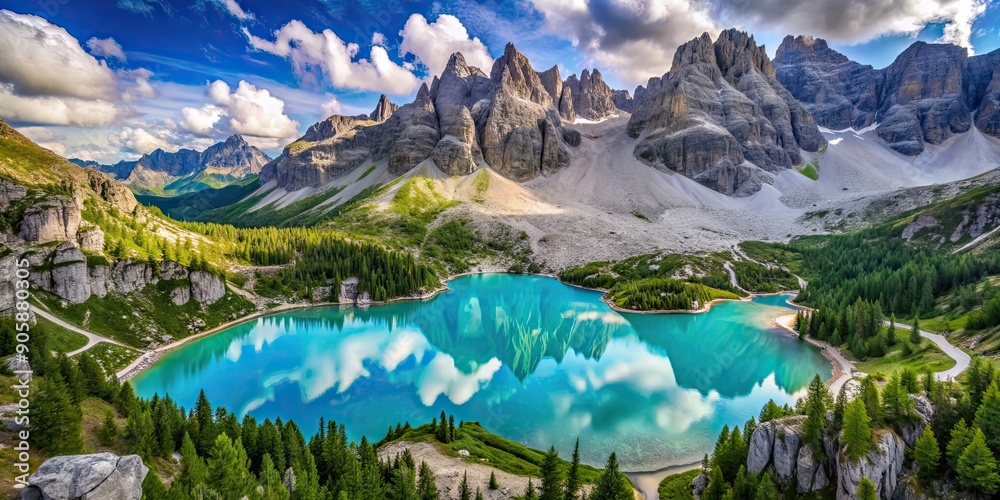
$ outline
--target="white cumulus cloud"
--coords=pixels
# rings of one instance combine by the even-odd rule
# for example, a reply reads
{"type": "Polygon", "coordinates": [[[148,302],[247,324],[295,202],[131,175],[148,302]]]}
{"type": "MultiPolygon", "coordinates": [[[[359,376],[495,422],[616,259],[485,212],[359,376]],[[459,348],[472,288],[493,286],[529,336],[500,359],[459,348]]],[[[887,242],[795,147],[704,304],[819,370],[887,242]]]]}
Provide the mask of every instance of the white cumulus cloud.
{"type": "Polygon", "coordinates": [[[78,41],[64,29],[36,16],[19,14],[6,10],[0,10],[0,47],[4,48],[0,61],[0,82],[10,84],[17,94],[27,96],[62,96],[86,99],[108,99],[113,97],[117,89],[114,74],[107,66],[82,49],[78,41]]]}
{"type": "Polygon", "coordinates": [[[241,7],[236,0],[216,0],[219,5],[227,10],[230,15],[241,21],[246,21],[255,19],[255,16],[241,7]]]}
{"type": "Polygon", "coordinates": [[[106,59],[113,58],[122,61],[126,61],[126,56],[122,47],[112,38],[101,39],[94,37],[86,42],[87,47],[91,54],[96,57],[101,57],[106,59]]]}
{"type": "Polygon", "coordinates": [[[321,119],[324,119],[333,115],[338,115],[342,113],[342,107],[340,102],[334,97],[329,100],[325,102],[321,105],[321,119]]]}
{"type": "Polygon", "coordinates": [[[493,61],[484,43],[479,38],[471,37],[466,28],[458,18],[452,15],[440,14],[432,24],[421,14],[412,14],[399,34],[403,38],[399,48],[401,55],[413,54],[417,60],[426,66],[430,75],[439,75],[446,66],[451,55],[456,52],[461,52],[469,65],[477,67],[489,74],[493,61]]]}
{"type": "Polygon", "coordinates": [[[397,95],[410,93],[420,85],[420,80],[405,68],[391,60],[385,48],[378,45],[371,47],[368,58],[359,58],[360,46],[355,43],[346,43],[331,30],[327,29],[319,33],[314,32],[301,21],[292,20],[273,33],[273,40],[257,37],[244,28],[244,33],[252,48],[288,59],[297,77],[308,84],[316,85],[326,83],[335,87],[388,93],[397,95]]]}
{"type": "Polygon", "coordinates": [[[182,130],[203,136],[234,133],[246,135],[248,141],[260,147],[271,148],[278,147],[283,142],[294,138],[298,133],[299,123],[285,115],[285,101],[272,95],[267,89],[259,88],[245,81],[240,81],[235,91],[223,80],[215,80],[208,85],[207,92],[211,102],[200,107],[184,107],[178,125],[182,130]]]}
{"type": "Polygon", "coordinates": [[[848,0],[822,0],[806,3],[788,0],[725,0],[719,5],[720,15],[725,21],[738,24],[748,29],[772,29],[789,33],[800,33],[818,36],[840,43],[861,43],[886,35],[894,34],[915,35],[931,23],[944,23],[944,34],[941,41],[958,45],[971,49],[972,24],[985,10],[988,0],[868,0],[864,1],[848,0]]]}

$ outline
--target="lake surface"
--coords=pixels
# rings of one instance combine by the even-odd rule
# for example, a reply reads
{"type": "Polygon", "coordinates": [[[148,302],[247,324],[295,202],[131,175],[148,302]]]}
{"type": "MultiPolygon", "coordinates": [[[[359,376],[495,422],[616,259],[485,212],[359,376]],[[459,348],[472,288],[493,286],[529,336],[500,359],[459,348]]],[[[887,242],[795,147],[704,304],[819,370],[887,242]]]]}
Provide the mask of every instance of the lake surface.
{"type": "Polygon", "coordinates": [[[832,369],[817,349],[779,332],[770,319],[792,312],[784,296],[767,296],[748,301],[720,303],[703,314],[632,314],[616,312],[600,300],[601,293],[572,287],[548,277],[483,273],[448,281],[450,290],[426,301],[396,303],[364,309],[352,307],[313,308],[260,318],[180,347],[131,380],[139,396],[167,394],[189,409],[203,387],[211,403],[258,418],[294,419],[309,437],[322,417],[345,424],[351,439],[380,439],[396,422],[427,423],[444,409],[458,420],[477,421],[496,434],[540,449],[553,445],[567,458],[579,436],[583,461],[601,467],[610,451],[618,451],[624,470],[653,470],[667,465],[694,462],[711,450],[722,425],[741,425],[770,399],[791,404],[815,374],[829,379],[832,369]]]}

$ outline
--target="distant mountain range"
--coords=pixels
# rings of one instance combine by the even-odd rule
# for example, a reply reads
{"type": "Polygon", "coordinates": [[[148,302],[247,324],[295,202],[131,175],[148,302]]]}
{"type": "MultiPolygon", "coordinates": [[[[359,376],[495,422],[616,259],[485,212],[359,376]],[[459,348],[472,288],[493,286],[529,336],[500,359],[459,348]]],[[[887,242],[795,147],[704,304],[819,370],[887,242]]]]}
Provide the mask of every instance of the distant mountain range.
{"type": "Polygon", "coordinates": [[[852,61],[829,47],[825,40],[804,36],[787,36],[777,50],[774,63],[777,79],[805,106],[820,125],[835,130],[853,128],[858,130],[873,126],[875,133],[893,149],[906,155],[917,155],[923,152],[926,144],[940,144],[952,136],[967,132],[974,126],[987,135],[1000,137],[1000,50],[970,58],[965,48],[953,45],[916,42],[900,54],[892,64],[880,70],[852,61]]]}
{"type": "Polygon", "coordinates": [[[243,137],[237,134],[200,152],[188,149],[181,149],[176,152],[168,152],[158,149],[134,161],[121,161],[112,165],[104,165],[96,162],[77,159],[70,159],[74,164],[104,172],[128,185],[134,191],[143,193],[175,195],[225,186],[259,173],[262,167],[272,159],[262,151],[247,143],[243,137]]]}

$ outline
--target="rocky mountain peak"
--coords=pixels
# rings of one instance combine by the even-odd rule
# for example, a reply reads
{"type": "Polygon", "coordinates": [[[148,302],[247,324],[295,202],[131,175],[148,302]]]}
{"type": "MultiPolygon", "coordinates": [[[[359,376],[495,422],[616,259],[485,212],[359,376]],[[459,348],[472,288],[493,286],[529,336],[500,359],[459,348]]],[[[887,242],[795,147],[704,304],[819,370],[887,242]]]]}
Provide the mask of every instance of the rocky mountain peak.
{"type": "Polygon", "coordinates": [[[678,172],[724,194],[742,196],[753,194],[765,184],[773,181],[773,174],[803,163],[802,151],[817,151],[826,143],[811,116],[775,78],[775,71],[763,47],[757,45],[753,37],[741,31],[730,29],[722,32],[714,42],[707,33],[682,45],[675,53],[673,67],[662,80],[651,79],[646,88],[637,87],[635,109],[628,125],[628,134],[639,139],[635,151],[636,156],[655,168],[678,172]]]}
{"type": "Polygon", "coordinates": [[[398,108],[399,106],[389,101],[388,97],[384,94],[382,94],[375,108],[369,116],[370,119],[377,122],[383,122],[389,118],[398,108]]]}
{"type": "Polygon", "coordinates": [[[490,75],[491,80],[503,91],[509,92],[516,96],[544,106],[552,106],[553,102],[527,57],[518,51],[512,43],[508,43],[505,47],[504,54],[494,62],[490,75]]]}
{"type": "Polygon", "coordinates": [[[600,71],[595,68],[594,70],[584,69],[579,77],[571,74],[562,85],[569,90],[572,98],[573,110],[578,117],[590,120],[600,120],[615,114],[617,109],[613,100],[613,90],[604,82],[600,71]]]}
{"type": "Polygon", "coordinates": [[[774,64],[789,64],[811,62],[822,62],[836,64],[850,62],[846,56],[830,48],[826,40],[806,35],[795,36],[787,35],[777,49],[774,64]]]}

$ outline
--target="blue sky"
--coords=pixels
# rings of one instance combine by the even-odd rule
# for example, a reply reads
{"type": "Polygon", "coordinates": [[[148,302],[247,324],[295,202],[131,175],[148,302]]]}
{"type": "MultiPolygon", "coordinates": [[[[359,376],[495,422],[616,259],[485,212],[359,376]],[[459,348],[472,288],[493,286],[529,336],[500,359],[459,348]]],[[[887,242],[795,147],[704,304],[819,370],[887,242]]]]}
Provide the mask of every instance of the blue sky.
{"type": "Polygon", "coordinates": [[[252,0],[0,0],[0,59],[0,115],[39,142],[63,154],[108,162],[135,157],[155,149],[202,148],[237,132],[273,154],[315,122],[332,113],[353,114],[370,112],[382,92],[399,104],[410,101],[420,83],[441,71],[449,53],[461,50],[471,63],[487,67],[510,40],[541,70],[559,64],[563,76],[598,66],[613,87],[633,89],[635,85],[667,71],[676,46],[700,33],[735,26],[753,33],[772,55],[785,34],[810,34],[828,39],[833,47],[860,62],[883,68],[914,40],[952,42],[982,54],[1000,47],[1000,3],[989,0],[829,0],[806,2],[786,0],[445,0],[433,2],[409,0],[284,0],[279,2],[252,0]]]}

